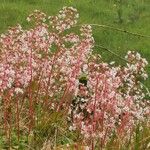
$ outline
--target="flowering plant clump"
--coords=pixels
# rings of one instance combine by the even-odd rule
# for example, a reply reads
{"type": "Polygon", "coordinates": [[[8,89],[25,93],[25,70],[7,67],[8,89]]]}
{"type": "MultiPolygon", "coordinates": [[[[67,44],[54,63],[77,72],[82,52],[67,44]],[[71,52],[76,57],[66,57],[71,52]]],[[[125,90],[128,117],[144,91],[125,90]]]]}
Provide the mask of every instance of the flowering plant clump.
{"type": "Polygon", "coordinates": [[[104,146],[110,138],[115,134],[120,138],[129,139],[133,132],[133,128],[137,125],[138,122],[143,121],[149,117],[150,111],[149,107],[150,102],[146,100],[143,100],[145,94],[141,94],[142,90],[142,86],[138,80],[138,77],[142,77],[144,78],[148,76],[145,73],[144,68],[147,64],[147,61],[145,59],[141,58],[139,54],[134,52],[128,52],[127,59],[132,58],[132,56],[135,60],[138,55],[140,60],[134,63],[136,64],[128,64],[124,67],[115,67],[103,62],[95,56],[86,64],[86,68],[85,72],[87,75],[87,82],[85,85],[82,81],[77,96],[70,108],[69,114],[71,117],[69,118],[72,122],[71,130],[80,129],[82,134],[85,136],[85,139],[98,139],[104,146]],[[133,69],[130,67],[134,65],[135,69],[133,69]]]}
{"type": "Polygon", "coordinates": [[[64,115],[68,115],[68,119],[71,121],[69,129],[72,130],[79,130],[83,136],[85,140],[100,140],[102,145],[105,145],[110,138],[114,134],[121,138],[128,139],[133,130],[134,126],[139,122],[148,119],[149,111],[149,101],[144,100],[143,84],[139,81],[148,78],[145,69],[147,62],[145,59],[141,57],[139,53],[129,51],[126,57],[128,62],[126,66],[114,66],[102,61],[100,55],[95,55],[91,52],[94,45],[91,26],[87,25],[81,26],[79,35],[69,30],[77,24],[77,20],[79,16],[76,9],[69,7],[64,7],[57,15],[48,17],[45,13],[36,10],[28,16],[27,21],[31,22],[34,26],[27,30],[22,29],[21,24],[9,29],[6,33],[1,35],[0,42],[0,98],[3,114],[3,118],[0,123],[4,124],[4,128],[8,137],[10,137],[11,131],[14,127],[17,127],[19,136],[21,126],[28,126],[29,132],[35,127],[35,121],[39,118],[39,113],[55,111],[58,112],[63,111],[64,115]],[[36,109],[40,105],[40,111],[36,109]]]}

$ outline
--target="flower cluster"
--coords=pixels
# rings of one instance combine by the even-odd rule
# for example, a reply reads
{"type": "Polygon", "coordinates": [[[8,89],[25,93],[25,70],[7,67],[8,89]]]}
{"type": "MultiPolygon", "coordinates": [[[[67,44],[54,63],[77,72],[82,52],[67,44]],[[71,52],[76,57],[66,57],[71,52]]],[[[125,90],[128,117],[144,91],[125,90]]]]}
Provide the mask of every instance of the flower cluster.
{"type": "Polygon", "coordinates": [[[87,65],[86,73],[87,79],[85,79],[87,83],[80,82],[81,86],[79,88],[77,95],[72,102],[69,112],[69,119],[72,123],[69,130],[74,130],[79,129],[84,136],[86,140],[92,139],[93,138],[101,141],[101,145],[105,145],[114,134],[120,138],[124,138],[124,141],[129,140],[134,128],[138,122],[143,121],[149,117],[150,111],[150,102],[143,99],[145,95],[140,95],[143,93],[143,89],[139,81],[142,77],[145,79],[145,69],[147,62],[144,58],[140,57],[140,54],[133,52],[128,52],[126,59],[131,62],[126,64],[128,66],[120,67],[115,67],[101,61],[101,57],[93,57],[87,65]],[[130,66],[134,66],[135,70],[130,66]],[[138,60],[136,59],[138,55],[138,60]]]}
{"type": "Polygon", "coordinates": [[[66,7],[61,10],[58,16],[56,16],[57,20],[58,21],[48,24],[45,22],[48,22],[48,17],[43,13],[37,10],[35,10],[26,20],[35,22],[35,26],[28,30],[23,30],[21,26],[19,25],[8,30],[7,33],[1,35],[0,42],[0,96],[3,102],[6,107],[4,110],[7,115],[4,116],[5,126],[9,127],[9,122],[6,116],[11,115],[15,115],[11,118],[21,118],[16,116],[17,115],[21,114],[23,108],[25,107],[30,110],[23,112],[29,117],[29,123],[37,116],[34,116],[36,110],[32,107],[38,104],[44,106],[43,111],[50,109],[54,106],[58,110],[65,105],[69,94],[74,92],[78,85],[78,78],[81,73],[84,63],[86,63],[89,56],[91,54],[94,41],[91,33],[91,29],[88,27],[86,31],[81,31],[81,36],[74,33],[70,33],[61,35],[56,31],[60,25],[61,32],[68,29],[76,23],[78,16],[76,9],[70,7],[66,7]],[[11,107],[17,111],[17,113],[6,110],[11,107]],[[53,28],[53,23],[56,25],[56,30],[51,30],[51,26],[53,28]],[[9,99],[10,103],[6,103],[5,99],[9,99]],[[87,31],[88,39],[84,36],[86,33],[87,31]]]}
{"type": "Polygon", "coordinates": [[[146,73],[146,69],[145,69],[148,64],[148,63],[145,58],[142,58],[140,54],[134,51],[129,51],[127,55],[125,57],[128,61],[127,65],[122,69],[120,73],[121,73],[122,79],[122,90],[126,91],[127,92],[123,92],[126,97],[130,96],[134,96],[134,99],[139,100],[143,99],[145,96],[144,92],[143,91],[143,86],[140,81],[143,79],[146,80],[148,78],[148,74],[146,73]]]}
{"type": "Polygon", "coordinates": [[[56,30],[60,33],[67,29],[69,29],[74,25],[77,23],[77,19],[79,18],[79,13],[78,15],[77,10],[71,7],[63,7],[63,9],[59,11],[58,15],[54,16],[50,16],[49,18],[50,22],[51,25],[52,23],[52,28],[56,30]]]}

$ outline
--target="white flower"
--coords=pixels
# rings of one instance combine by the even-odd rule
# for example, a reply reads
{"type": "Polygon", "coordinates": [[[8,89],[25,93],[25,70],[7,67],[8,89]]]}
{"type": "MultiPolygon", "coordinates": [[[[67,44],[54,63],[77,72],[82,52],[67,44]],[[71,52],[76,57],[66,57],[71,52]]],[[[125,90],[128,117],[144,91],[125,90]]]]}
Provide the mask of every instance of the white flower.
{"type": "Polygon", "coordinates": [[[29,22],[31,21],[31,20],[28,16],[26,20],[29,22]]]}
{"type": "Polygon", "coordinates": [[[18,94],[20,93],[23,94],[23,90],[20,88],[15,88],[15,93],[18,94]]]}
{"type": "Polygon", "coordinates": [[[70,126],[69,129],[70,131],[74,131],[76,128],[74,126],[70,126]]]}
{"type": "Polygon", "coordinates": [[[139,60],[141,59],[141,55],[138,53],[136,53],[136,57],[138,61],[139,60]]]}
{"type": "Polygon", "coordinates": [[[150,141],[147,145],[147,148],[150,148],[150,141]]]}
{"type": "Polygon", "coordinates": [[[87,146],[83,147],[86,149],[84,150],[89,150],[91,149],[87,146]]]}
{"type": "Polygon", "coordinates": [[[115,64],[115,61],[111,61],[113,62],[110,62],[110,66],[111,65],[115,64]]]}

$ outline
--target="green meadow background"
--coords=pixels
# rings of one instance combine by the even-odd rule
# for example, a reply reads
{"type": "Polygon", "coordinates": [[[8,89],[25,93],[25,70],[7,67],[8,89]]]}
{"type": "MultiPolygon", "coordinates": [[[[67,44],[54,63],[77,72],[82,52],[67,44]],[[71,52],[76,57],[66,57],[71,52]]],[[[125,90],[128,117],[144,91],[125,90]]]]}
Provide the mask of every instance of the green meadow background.
{"type": "MultiPolygon", "coordinates": [[[[27,23],[26,18],[34,9],[38,9],[44,12],[49,15],[54,15],[64,6],[71,6],[75,7],[78,11],[80,15],[78,24],[94,24],[107,25],[125,30],[136,33],[150,36],[150,0],[0,0],[0,33],[5,32],[9,26],[13,26],[19,23],[24,27],[22,28],[28,28],[29,24],[27,23]],[[119,19],[119,13],[121,19],[119,19]]],[[[125,33],[119,32],[117,31],[94,26],[93,28],[93,32],[96,44],[96,45],[100,45],[109,49],[116,53],[122,57],[125,55],[128,50],[134,50],[140,52],[142,56],[146,58],[150,64],[150,37],[140,37],[125,33]]],[[[95,51],[99,53],[103,56],[104,60],[110,61],[115,61],[122,64],[125,62],[114,55],[103,49],[94,47],[95,51]]],[[[145,84],[150,88],[150,77],[145,84]]],[[[150,76],[150,66],[148,66],[148,71],[150,76]]]]}

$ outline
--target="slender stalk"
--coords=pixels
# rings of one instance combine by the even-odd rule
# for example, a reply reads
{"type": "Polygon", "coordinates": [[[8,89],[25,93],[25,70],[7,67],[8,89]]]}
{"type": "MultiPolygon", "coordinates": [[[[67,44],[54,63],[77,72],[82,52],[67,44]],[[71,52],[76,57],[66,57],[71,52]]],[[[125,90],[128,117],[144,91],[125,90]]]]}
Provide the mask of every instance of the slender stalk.
{"type": "Polygon", "coordinates": [[[30,131],[33,125],[33,104],[32,91],[32,72],[33,74],[32,69],[32,48],[31,50],[29,63],[30,67],[30,74],[31,76],[29,90],[29,114],[30,118],[29,129],[29,134],[30,132],[30,131]]]}
{"type": "Polygon", "coordinates": [[[126,59],[122,57],[118,54],[107,48],[101,45],[95,45],[95,47],[98,47],[107,51],[116,56],[122,60],[126,62],[131,63],[131,62],[126,59]]]}
{"type": "Polygon", "coordinates": [[[17,97],[16,106],[16,123],[18,136],[18,142],[20,138],[20,134],[19,123],[19,101],[17,97]]]}
{"type": "Polygon", "coordinates": [[[120,32],[133,35],[134,36],[148,38],[150,38],[150,35],[146,35],[138,33],[130,32],[130,31],[118,28],[107,25],[95,24],[85,24],[81,25],[77,25],[74,27],[79,26],[87,25],[99,27],[106,29],[108,29],[120,32]]]}
{"type": "MultiPolygon", "coordinates": [[[[99,78],[98,80],[99,77],[97,75],[96,80],[95,90],[95,94],[94,107],[93,118],[92,122],[94,123],[95,118],[96,104],[97,98],[98,84],[99,78]]],[[[94,150],[94,137],[92,140],[92,145],[91,146],[92,150],[94,150]]],[[[95,131],[95,127],[93,123],[93,134],[95,131]]]]}

